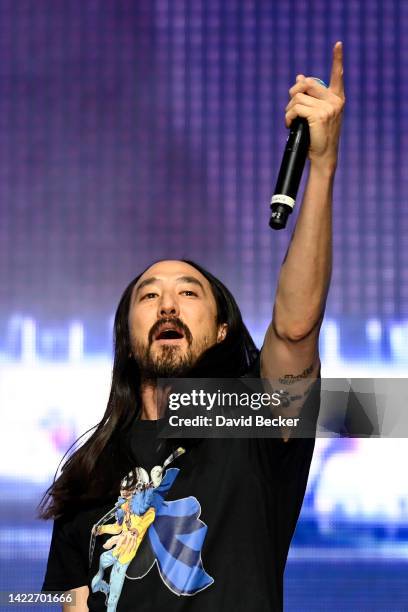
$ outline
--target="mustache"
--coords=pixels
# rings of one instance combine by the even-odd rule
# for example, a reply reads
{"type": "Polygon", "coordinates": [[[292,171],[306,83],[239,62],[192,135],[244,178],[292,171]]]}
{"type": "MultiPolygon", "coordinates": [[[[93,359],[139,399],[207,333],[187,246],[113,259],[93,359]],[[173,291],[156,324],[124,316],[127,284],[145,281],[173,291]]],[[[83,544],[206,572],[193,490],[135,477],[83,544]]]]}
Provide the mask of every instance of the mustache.
{"type": "Polygon", "coordinates": [[[180,328],[183,332],[188,344],[192,344],[192,335],[190,330],[186,324],[177,317],[164,317],[157,320],[150,330],[148,336],[148,340],[149,346],[152,344],[154,337],[160,326],[167,323],[171,323],[175,325],[180,328]]]}

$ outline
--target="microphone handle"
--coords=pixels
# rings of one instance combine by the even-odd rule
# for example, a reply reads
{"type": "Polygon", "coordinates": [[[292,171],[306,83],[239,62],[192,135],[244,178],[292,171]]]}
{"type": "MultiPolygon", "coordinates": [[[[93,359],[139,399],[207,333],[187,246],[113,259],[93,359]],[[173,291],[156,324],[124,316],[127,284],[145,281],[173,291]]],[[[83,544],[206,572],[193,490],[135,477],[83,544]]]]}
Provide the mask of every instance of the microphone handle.
{"type": "Polygon", "coordinates": [[[281,229],[285,228],[288,217],[292,212],[307,156],[310,143],[310,136],[308,122],[303,118],[297,117],[291,122],[290,130],[285,149],[277,181],[270,205],[272,212],[269,224],[272,229],[281,229]]]}

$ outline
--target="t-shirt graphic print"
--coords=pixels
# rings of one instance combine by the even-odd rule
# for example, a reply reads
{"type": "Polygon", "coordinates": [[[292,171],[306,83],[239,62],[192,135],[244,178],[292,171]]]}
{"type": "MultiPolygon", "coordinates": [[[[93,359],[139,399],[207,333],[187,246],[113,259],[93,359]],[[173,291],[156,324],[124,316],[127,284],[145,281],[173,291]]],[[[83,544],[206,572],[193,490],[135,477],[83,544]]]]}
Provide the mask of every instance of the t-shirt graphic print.
{"type": "Polygon", "coordinates": [[[201,557],[201,552],[207,531],[207,525],[200,520],[201,508],[197,499],[192,496],[172,501],[166,501],[166,496],[180,472],[180,468],[166,468],[170,463],[186,451],[181,446],[165,460],[163,466],[154,466],[149,474],[143,467],[138,467],[122,479],[120,487],[120,495],[114,507],[93,526],[90,539],[89,558],[91,566],[96,538],[107,534],[111,536],[103,545],[105,552],[100,553],[99,568],[91,582],[91,590],[95,593],[99,591],[105,594],[107,611],[115,612],[125,579],[135,580],[144,578],[156,562],[162,581],[176,595],[192,596],[211,585],[214,581],[204,569],[201,557]],[[104,579],[105,570],[111,566],[109,582],[104,579]]]}

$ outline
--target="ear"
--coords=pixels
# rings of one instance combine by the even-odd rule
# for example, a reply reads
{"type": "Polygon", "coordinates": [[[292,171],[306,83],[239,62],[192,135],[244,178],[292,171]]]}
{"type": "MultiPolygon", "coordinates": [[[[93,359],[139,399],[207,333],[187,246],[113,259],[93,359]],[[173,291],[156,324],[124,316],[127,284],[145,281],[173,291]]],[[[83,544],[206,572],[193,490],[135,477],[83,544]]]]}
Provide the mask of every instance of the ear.
{"type": "Polygon", "coordinates": [[[217,338],[217,343],[222,342],[225,338],[227,334],[228,326],[228,324],[226,323],[222,323],[224,324],[219,325],[218,329],[217,338]]]}

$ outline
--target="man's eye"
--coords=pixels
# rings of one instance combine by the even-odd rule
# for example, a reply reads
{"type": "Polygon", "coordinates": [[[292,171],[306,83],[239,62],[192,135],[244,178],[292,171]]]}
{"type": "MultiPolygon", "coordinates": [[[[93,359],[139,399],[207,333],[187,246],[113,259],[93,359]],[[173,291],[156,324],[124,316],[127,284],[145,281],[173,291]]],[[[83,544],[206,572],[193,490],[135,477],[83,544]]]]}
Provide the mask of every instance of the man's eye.
{"type": "Polygon", "coordinates": [[[193,296],[197,296],[197,293],[194,292],[190,290],[185,290],[181,292],[184,294],[188,294],[193,296]]]}
{"type": "Polygon", "coordinates": [[[155,297],[157,294],[158,293],[150,292],[146,294],[140,299],[142,300],[146,299],[150,299],[151,297],[155,297]]]}

